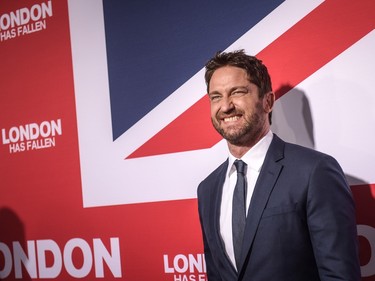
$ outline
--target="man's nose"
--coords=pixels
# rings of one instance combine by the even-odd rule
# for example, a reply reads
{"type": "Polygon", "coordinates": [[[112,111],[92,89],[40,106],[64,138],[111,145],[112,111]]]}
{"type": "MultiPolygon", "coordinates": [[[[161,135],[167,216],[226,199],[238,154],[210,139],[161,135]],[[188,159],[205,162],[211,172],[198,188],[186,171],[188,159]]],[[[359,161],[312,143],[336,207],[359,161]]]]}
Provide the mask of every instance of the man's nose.
{"type": "Polygon", "coordinates": [[[228,112],[232,110],[233,110],[234,106],[232,99],[230,97],[226,97],[222,99],[221,110],[223,112],[228,112]]]}

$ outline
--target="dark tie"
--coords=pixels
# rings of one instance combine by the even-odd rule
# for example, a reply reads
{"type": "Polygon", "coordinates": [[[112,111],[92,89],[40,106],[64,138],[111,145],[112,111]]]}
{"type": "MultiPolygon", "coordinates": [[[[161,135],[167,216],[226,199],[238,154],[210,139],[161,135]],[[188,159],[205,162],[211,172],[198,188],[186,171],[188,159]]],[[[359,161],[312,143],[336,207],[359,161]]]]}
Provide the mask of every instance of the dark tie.
{"type": "Polygon", "coordinates": [[[234,164],[237,170],[237,180],[233,195],[232,218],[232,225],[233,239],[234,251],[237,268],[239,271],[239,264],[241,256],[241,251],[244,231],[246,219],[246,187],[247,185],[245,175],[246,163],[241,160],[235,160],[234,164]]]}

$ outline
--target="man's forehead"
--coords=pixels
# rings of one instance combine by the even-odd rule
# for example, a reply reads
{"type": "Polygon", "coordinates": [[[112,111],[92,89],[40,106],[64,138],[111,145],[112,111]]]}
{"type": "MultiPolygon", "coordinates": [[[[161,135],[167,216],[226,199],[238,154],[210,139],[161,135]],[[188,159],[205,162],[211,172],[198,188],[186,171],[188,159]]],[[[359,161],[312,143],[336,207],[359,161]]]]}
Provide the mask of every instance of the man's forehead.
{"type": "Polygon", "coordinates": [[[210,84],[221,84],[232,83],[236,81],[242,81],[249,80],[247,73],[245,70],[237,67],[223,67],[218,69],[213,73],[213,74],[210,81],[210,84]]]}

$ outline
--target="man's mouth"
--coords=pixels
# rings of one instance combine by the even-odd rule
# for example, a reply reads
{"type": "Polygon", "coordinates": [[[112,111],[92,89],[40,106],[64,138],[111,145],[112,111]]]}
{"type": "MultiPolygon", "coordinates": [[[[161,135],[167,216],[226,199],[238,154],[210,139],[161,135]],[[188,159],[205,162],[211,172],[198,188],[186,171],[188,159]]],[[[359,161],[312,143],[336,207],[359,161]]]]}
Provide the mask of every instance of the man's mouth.
{"type": "Polygon", "coordinates": [[[232,117],[227,117],[223,118],[223,121],[226,122],[232,122],[236,121],[241,117],[239,116],[230,116],[232,117]]]}

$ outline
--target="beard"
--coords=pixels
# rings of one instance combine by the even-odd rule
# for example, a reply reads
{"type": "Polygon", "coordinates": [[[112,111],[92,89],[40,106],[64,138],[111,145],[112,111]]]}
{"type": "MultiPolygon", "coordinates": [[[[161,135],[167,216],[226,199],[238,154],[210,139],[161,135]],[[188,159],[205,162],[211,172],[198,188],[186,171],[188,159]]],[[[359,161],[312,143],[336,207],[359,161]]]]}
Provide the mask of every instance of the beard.
{"type": "Polygon", "coordinates": [[[261,116],[260,111],[261,109],[258,105],[252,115],[247,116],[242,112],[235,110],[235,109],[231,112],[227,113],[227,115],[234,114],[242,114],[245,122],[240,127],[236,126],[225,128],[227,129],[222,128],[217,120],[222,120],[223,116],[219,117],[217,114],[215,121],[212,117],[211,119],[212,123],[217,132],[226,140],[230,143],[234,145],[240,146],[245,145],[252,142],[259,137],[262,131],[264,120],[261,116]]]}

